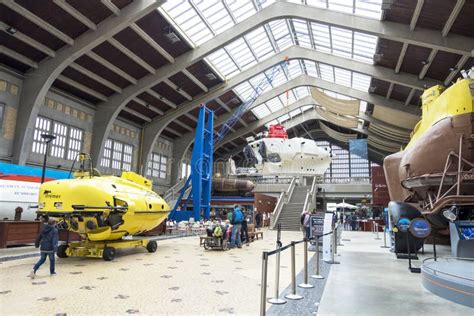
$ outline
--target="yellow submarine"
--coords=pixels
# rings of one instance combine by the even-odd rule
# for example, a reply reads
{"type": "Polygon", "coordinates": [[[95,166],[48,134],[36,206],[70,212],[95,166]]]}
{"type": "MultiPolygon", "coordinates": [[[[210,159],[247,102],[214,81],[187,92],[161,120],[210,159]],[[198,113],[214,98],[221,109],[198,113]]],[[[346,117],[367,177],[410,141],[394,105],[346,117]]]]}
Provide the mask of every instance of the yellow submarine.
{"type": "Polygon", "coordinates": [[[472,214],[474,207],[474,115],[473,109],[474,91],[474,68],[463,72],[463,77],[448,88],[437,85],[425,90],[421,97],[422,103],[422,117],[412,132],[410,141],[403,150],[386,157],[384,161],[384,168],[391,200],[400,216],[411,217],[406,215],[411,212],[413,216],[423,215],[434,225],[438,227],[447,227],[448,221],[442,215],[444,211],[453,207],[458,209],[459,214],[467,213],[472,214]]]}
{"type": "Polygon", "coordinates": [[[77,233],[82,237],[81,241],[68,242],[58,247],[58,256],[62,258],[73,256],[101,257],[107,261],[113,260],[117,248],[145,247],[149,252],[155,252],[157,248],[156,241],[141,238],[133,238],[132,236],[151,230],[164,221],[170,212],[170,207],[159,195],[152,190],[152,181],[132,172],[123,171],[121,177],[111,176],[103,176],[93,168],[90,159],[86,154],[79,154],[79,160],[81,164],[80,169],[73,174],[75,178],[58,180],[43,183],[40,188],[39,200],[37,214],[42,217],[57,219],[58,226],[68,231],[77,233]],[[87,161],[90,169],[84,169],[87,161]]]}

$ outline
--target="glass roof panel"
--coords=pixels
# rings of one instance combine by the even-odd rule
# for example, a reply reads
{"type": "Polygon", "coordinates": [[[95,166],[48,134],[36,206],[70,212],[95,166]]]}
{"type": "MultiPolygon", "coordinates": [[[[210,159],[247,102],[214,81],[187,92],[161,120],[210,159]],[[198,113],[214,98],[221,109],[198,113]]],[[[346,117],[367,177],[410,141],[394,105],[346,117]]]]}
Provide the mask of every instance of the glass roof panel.
{"type": "Polygon", "coordinates": [[[221,49],[207,57],[208,59],[224,76],[229,77],[234,74],[234,75],[237,74],[239,69],[237,67],[230,57],[224,50],[225,49],[221,49]]]}
{"type": "Polygon", "coordinates": [[[260,27],[245,36],[250,46],[253,50],[259,60],[262,60],[268,56],[273,55],[274,51],[270,41],[263,27],[260,27]]]}
{"type": "Polygon", "coordinates": [[[243,38],[241,38],[227,45],[226,49],[233,59],[239,66],[242,69],[248,68],[248,67],[257,63],[257,61],[254,57],[248,46],[243,38]]]}
{"type": "Polygon", "coordinates": [[[252,109],[252,112],[256,115],[258,119],[260,119],[271,114],[270,110],[268,108],[265,104],[262,104],[252,109]]]}
{"type": "Polygon", "coordinates": [[[228,12],[225,8],[223,2],[219,0],[191,0],[191,3],[194,3],[198,10],[199,10],[203,17],[211,27],[214,33],[221,33],[227,29],[233,26],[233,22],[231,17],[228,12]]]}
{"type": "Polygon", "coordinates": [[[309,32],[306,21],[295,19],[291,20],[295,30],[294,35],[296,39],[299,46],[308,48],[312,48],[310,39],[309,32]]]}
{"type": "Polygon", "coordinates": [[[256,13],[256,10],[251,0],[247,1],[243,0],[224,0],[224,2],[232,13],[237,22],[237,23],[242,21],[247,18],[256,13]]]}

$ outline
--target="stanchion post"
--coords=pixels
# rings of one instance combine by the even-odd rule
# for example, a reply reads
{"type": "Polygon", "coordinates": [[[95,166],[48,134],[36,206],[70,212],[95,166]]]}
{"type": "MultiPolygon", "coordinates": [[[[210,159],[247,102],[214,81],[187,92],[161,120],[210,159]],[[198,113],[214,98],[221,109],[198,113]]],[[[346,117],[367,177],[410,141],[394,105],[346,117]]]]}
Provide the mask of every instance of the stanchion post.
{"type": "Polygon", "coordinates": [[[335,234],[335,230],[333,230],[332,235],[331,259],[331,264],[338,264],[340,263],[335,260],[336,250],[337,244],[335,234]]]}
{"type": "Polygon", "coordinates": [[[296,291],[296,278],[295,255],[296,257],[295,250],[295,243],[291,241],[291,287],[292,291],[291,293],[286,295],[285,298],[292,300],[298,300],[303,299],[303,296],[297,294],[296,291]]]}
{"type": "Polygon", "coordinates": [[[262,267],[261,286],[261,290],[260,311],[260,316],[265,316],[266,312],[266,296],[267,280],[268,260],[268,254],[267,252],[263,252],[262,263],[262,267]]]}
{"type": "Polygon", "coordinates": [[[376,240],[380,240],[379,233],[379,224],[377,223],[375,223],[376,235],[375,241],[376,240]]]}
{"type": "Polygon", "coordinates": [[[320,258],[319,251],[319,235],[315,237],[316,245],[316,252],[315,261],[316,269],[315,274],[311,276],[311,278],[316,279],[321,279],[325,278],[320,274],[320,261],[319,256],[320,258]]]}
{"type": "Polygon", "coordinates": [[[299,284],[298,287],[303,288],[313,288],[314,286],[308,283],[308,242],[306,238],[305,237],[304,244],[304,283],[299,284]]]}
{"type": "Polygon", "coordinates": [[[383,246],[380,247],[383,248],[389,248],[386,243],[386,229],[385,231],[386,226],[384,225],[382,226],[383,230],[383,246]]]}
{"type": "Polygon", "coordinates": [[[275,275],[275,284],[274,297],[269,299],[268,300],[269,303],[278,305],[285,304],[286,302],[287,301],[279,297],[279,285],[280,267],[280,263],[281,245],[279,242],[277,248],[278,252],[276,254],[275,275]]]}

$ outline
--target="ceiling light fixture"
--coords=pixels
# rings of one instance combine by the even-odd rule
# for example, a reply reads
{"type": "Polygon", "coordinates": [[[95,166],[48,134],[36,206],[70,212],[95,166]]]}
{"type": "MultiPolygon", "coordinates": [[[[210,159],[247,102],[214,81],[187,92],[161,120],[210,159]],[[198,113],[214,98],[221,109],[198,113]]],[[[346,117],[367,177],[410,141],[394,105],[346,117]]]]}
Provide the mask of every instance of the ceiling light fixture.
{"type": "Polygon", "coordinates": [[[15,35],[15,34],[17,31],[17,29],[13,27],[10,26],[5,29],[7,33],[9,33],[11,35],[15,35]]]}

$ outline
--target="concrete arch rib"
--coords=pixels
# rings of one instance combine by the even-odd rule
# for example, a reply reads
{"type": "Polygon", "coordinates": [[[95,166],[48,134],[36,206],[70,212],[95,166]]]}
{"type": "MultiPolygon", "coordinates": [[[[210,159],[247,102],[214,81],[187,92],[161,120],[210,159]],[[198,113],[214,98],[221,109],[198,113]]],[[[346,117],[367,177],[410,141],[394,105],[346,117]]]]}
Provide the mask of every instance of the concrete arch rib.
{"type": "Polygon", "coordinates": [[[74,44],[58,51],[55,57],[46,59],[40,63],[38,69],[32,71],[27,74],[21,89],[19,113],[16,124],[15,137],[13,145],[13,162],[20,164],[25,164],[31,151],[32,137],[36,118],[45,96],[54,81],[66,67],[83,54],[101,43],[106,39],[110,37],[142,17],[156,9],[166,1],[163,0],[136,0],[124,8],[121,12],[120,16],[113,16],[107,19],[98,25],[96,31],[89,31],[75,39],[74,44]]]}
{"type": "MultiPolygon", "coordinates": [[[[339,62],[344,62],[344,58],[331,55],[296,46],[293,46],[266,60],[230,79],[220,88],[216,89],[189,103],[168,112],[160,119],[154,121],[145,127],[143,146],[145,155],[143,157],[143,165],[147,166],[147,160],[153,145],[167,124],[182,115],[204,103],[216,98],[227,91],[234,88],[242,82],[266,70],[281,61],[286,57],[290,59],[300,59],[315,60],[338,66],[339,62]]],[[[419,115],[419,108],[405,106],[403,102],[388,100],[386,98],[344,86],[307,75],[302,75],[286,83],[271,90],[257,99],[252,108],[263,102],[267,101],[293,87],[304,86],[308,85],[318,87],[326,90],[337,91],[338,93],[379,105],[396,109],[406,112],[410,112],[414,115],[419,115]]],[[[409,81],[418,77],[408,74],[402,74],[404,79],[394,77],[397,75],[385,68],[378,66],[368,65],[361,62],[350,60],[351,66],[354,69],[363,70],[368,74],[384,80],[405,80],[409,81]]],[[[227,112],[219,118],[215,125],[221,124],[233,114],[227,112]]]]}
{"type": "MultiPolygon", "coordinates": [[[[110,98],[108,102],[99,107],[99,115],[105,118],[96,123],[94,129],[94,140],[92,146],[92,151],[95,156],[100,157],[102,153],[101,149],[108,134],[111,122],[115,119],[120,111],[132,97],[144,91],[228,44],[245,34],[273,20],[288,18],[294,18],[331,25],[371,34],[384,38],[425,47],[437,49],[463,55],[470,55],[474,42],[471,38],[455,35],[449,38],[443,38],[439,32],[430,30],[418,29],[412,32],[408,32],[408,26],[390,22],[384,22],[343,13],[286,2],[278,1],[259,12],[241,23],[239,23],[193,50],[175,59],[175,63],[163,67],[154,75],[149,75],[140,80],[137,85],[125,89],[121,95],[110,98]]],[[[176,110],[172,110],[160,119],[156,120],[158,124],[175,119],[176,110]]],[[[152,147],[143,147],[147,150],[152,147]]]]}

